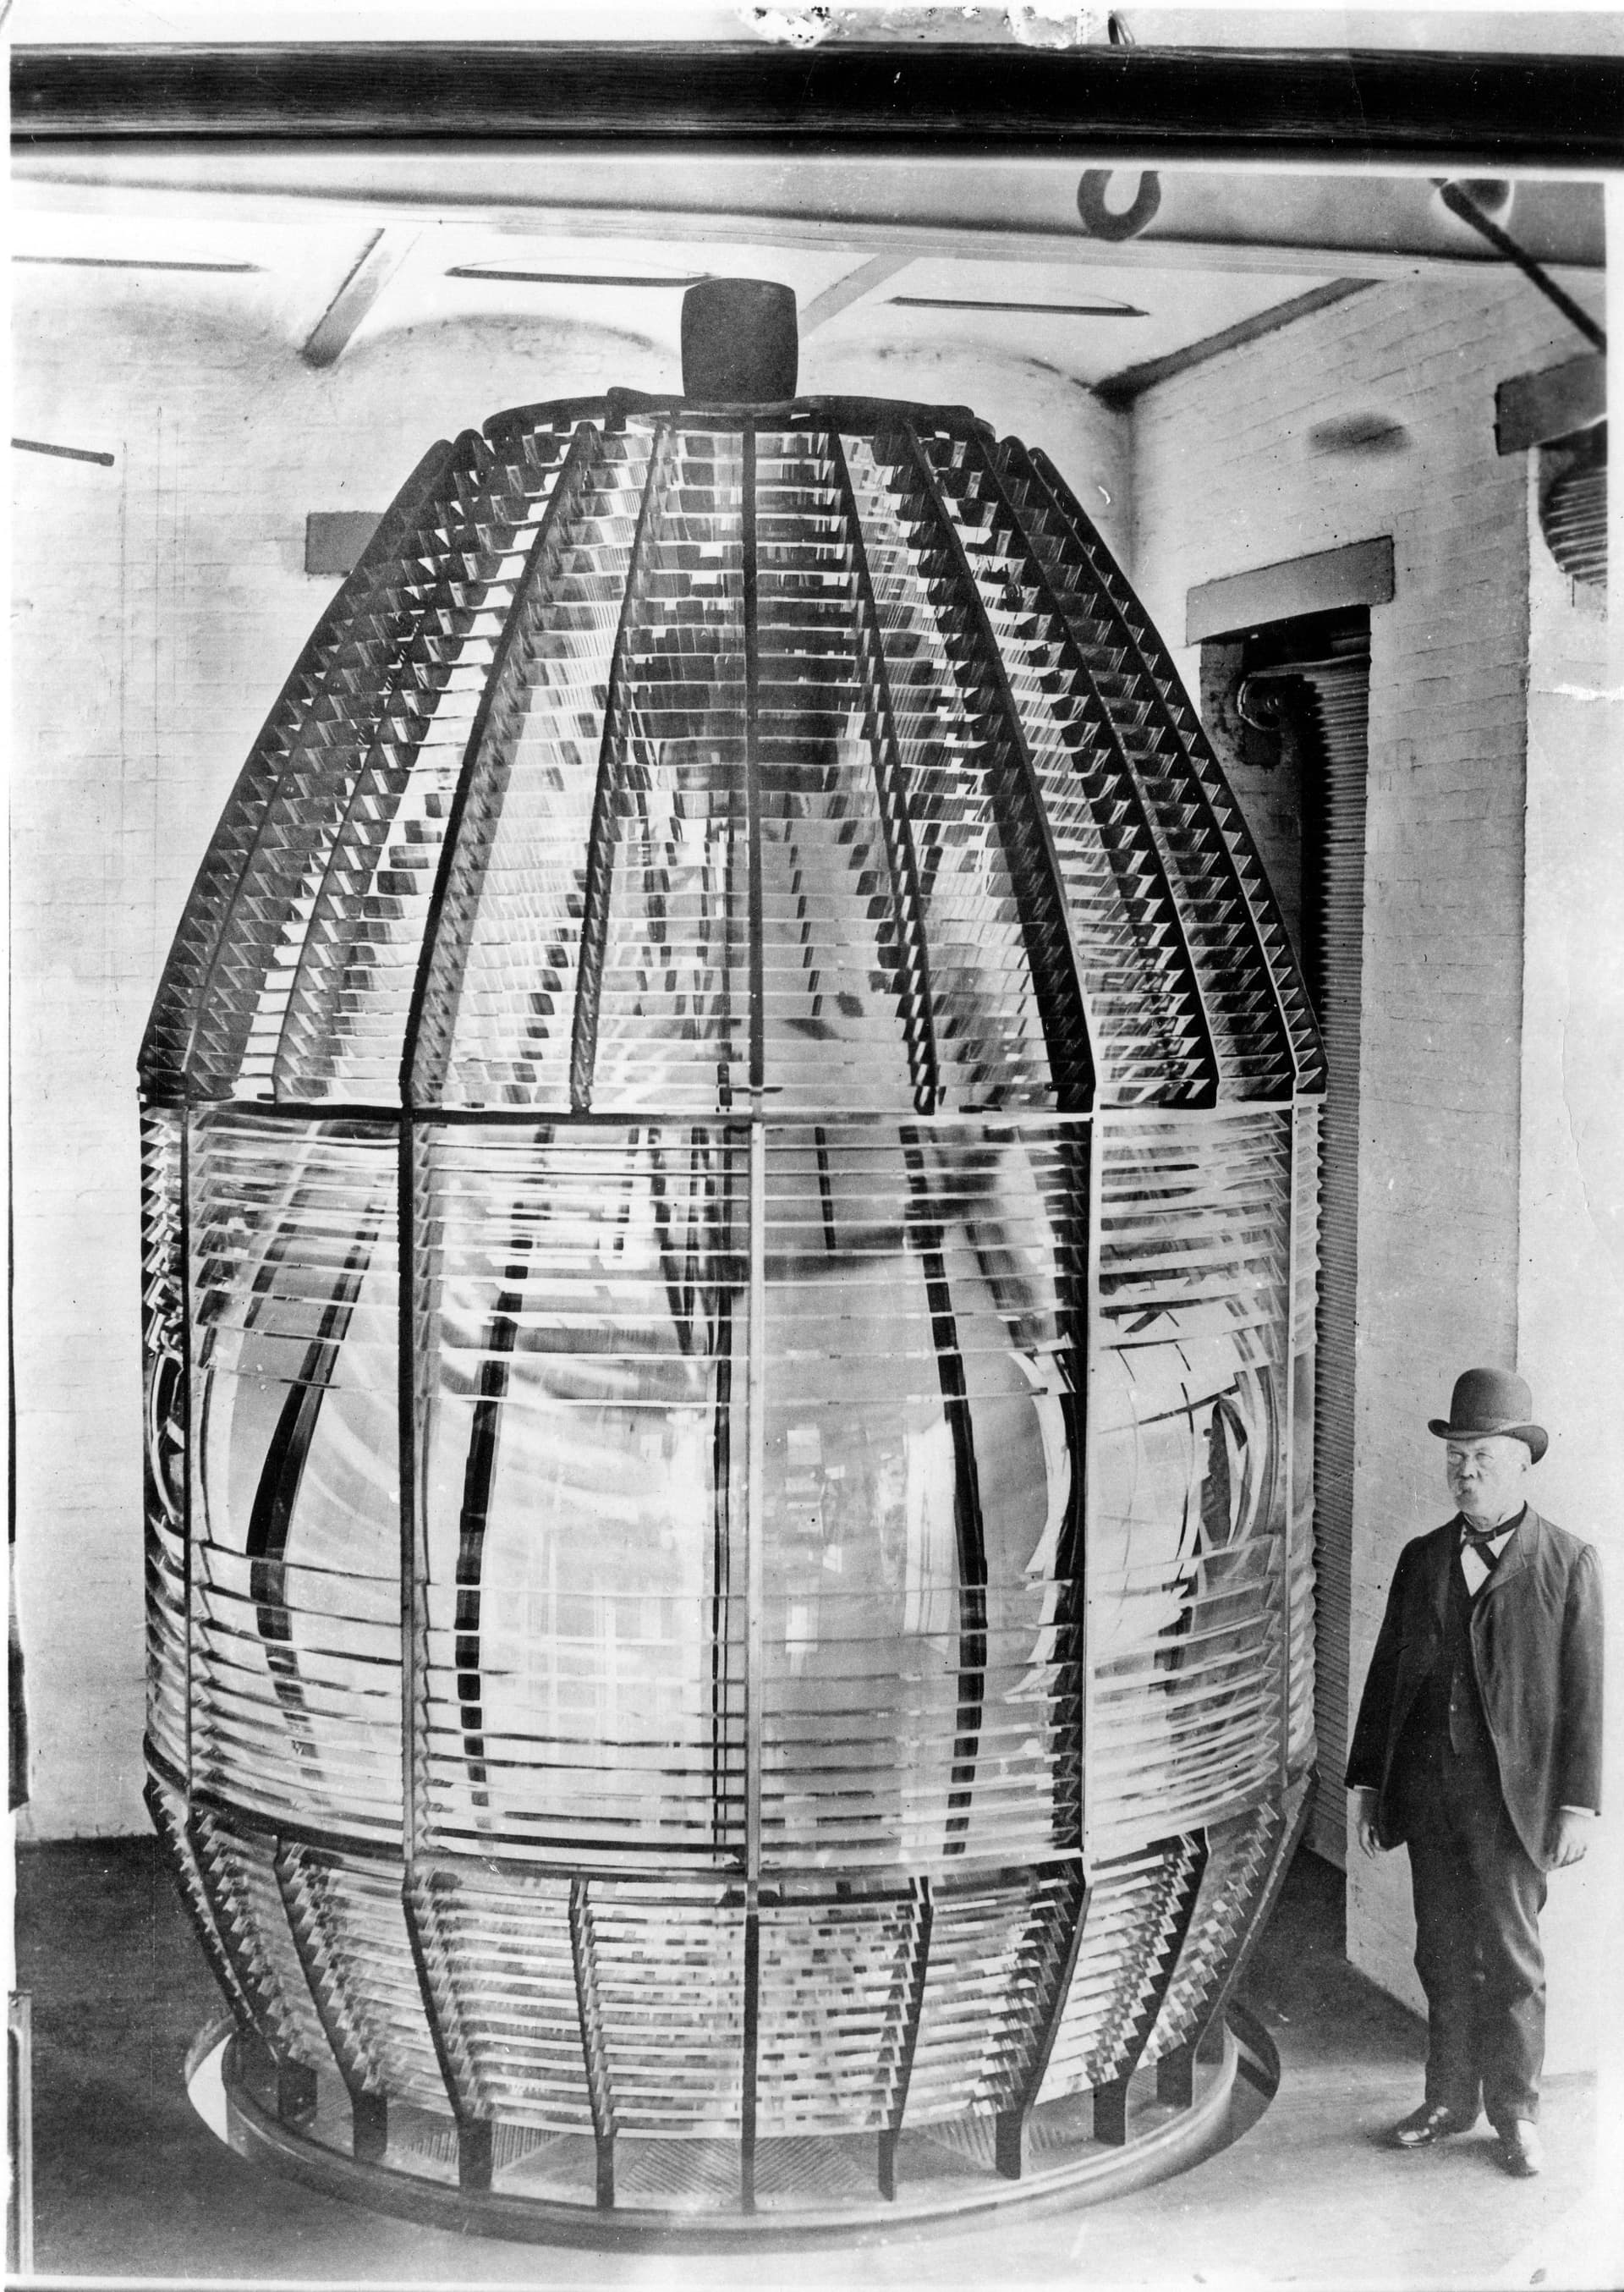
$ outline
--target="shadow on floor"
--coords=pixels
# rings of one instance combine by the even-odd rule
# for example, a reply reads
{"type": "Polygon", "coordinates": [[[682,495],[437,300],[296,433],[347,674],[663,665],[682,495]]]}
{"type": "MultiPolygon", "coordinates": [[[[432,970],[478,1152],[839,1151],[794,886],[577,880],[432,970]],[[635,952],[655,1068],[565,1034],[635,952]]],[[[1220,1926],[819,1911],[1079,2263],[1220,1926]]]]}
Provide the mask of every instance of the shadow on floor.
{"type": "MultiPolygon", "coordinates": [[[[567,2252],[469,2240],[358,2211],[252,2169],[216,2141],[189,2105],[182,2078],[189,2046],[221,2003],[151,1840],[133,1839],[25,1846],[17,1860],[17,1978],[33,2006],[36,2272],[48,2281],[114,2276],[170,2284],[193,2277],[313,2282],[693,2286],[1383,2286],[1403,2292],[1539,2281],[1540,2240],[1557,2236],[1590,2191],[1595,2139],[1591,2079],[1554,2080],[1545,2107],[1551,2168],[1538,2183],[1514,2183],[1499,2171],[1487,2131],[1409,2158],[1377,2146],[1374,2135],[1419,2098],[1424,2028],[1345,1962],[1342,1874],[1307,1852],[1299,1853],[1248,1973],[1243,1996],[1280,2050],[1282,2086],[1266,2116],[1231,2147],[1180,2177],[1085,2208],[1013,2214],[954,2234],[931,2230],[761,2256],[567,2252]]],[[[1616,2284],[1618,2252],[1566,2276],[1547,2272],[1541,2292],[1570,2283],[1616,2284]]]]}

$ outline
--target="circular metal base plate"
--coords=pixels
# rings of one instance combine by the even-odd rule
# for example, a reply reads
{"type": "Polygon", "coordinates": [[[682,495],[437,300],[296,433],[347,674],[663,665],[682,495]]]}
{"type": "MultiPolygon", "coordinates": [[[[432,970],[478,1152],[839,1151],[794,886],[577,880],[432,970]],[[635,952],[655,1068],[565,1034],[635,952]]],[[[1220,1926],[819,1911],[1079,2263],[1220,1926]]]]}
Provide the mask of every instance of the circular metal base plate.
{"type": "MultiPolygon", "coordinates": [[[[1193,2102],[1182,2108],[1157,2100],[1154,2071],[1142,2073],[1130,2088],[1125,2143],[1114,2146],[1094,2140],[1090,2094],[1033,2112],[1020,2179],[996,2171],[992,2119],[969,2119],[905,2133],[896,2146],[894,2198],[878,2192],[874,2135],[764,2140],[756,2146],[753,2202],[742,2201],[737,2142],[618,2139],[613,2207],[595,2201],[596,2151],[590,2137],[504,2125],[495,2127],[490,2188],[459,2186],[455,2127],[448,2116],[391,2104],[382,2156],[372,2162],[355,2156],[347,2096],[323,2096],[305,2120],[291,2125],[277,2113],[274,2091],[235,2036],[220,2057],[229,2143],[240,2154],[327,2195],[452,2231],[536,2242],[628,2246],[673,2241],[733,2248],[759,2240],[866,2236],[885,2229],[947,2224],[1010,2205],[1093,2203],[1189,2167],[1228,2138],[1242,2052],[1226,2026],[1221,2060],[1196,2066],[1193,2102]]],[[[1249,2052],[1258,2051],[1258,2034],[1249,2023],[1243,2032],[1249,2052]]]]}

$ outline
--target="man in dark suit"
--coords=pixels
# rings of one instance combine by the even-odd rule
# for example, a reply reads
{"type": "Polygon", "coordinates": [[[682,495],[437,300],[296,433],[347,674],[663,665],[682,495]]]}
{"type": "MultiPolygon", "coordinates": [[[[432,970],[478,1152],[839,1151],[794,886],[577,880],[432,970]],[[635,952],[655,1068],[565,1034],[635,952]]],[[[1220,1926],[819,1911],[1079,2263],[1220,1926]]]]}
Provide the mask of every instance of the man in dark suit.
{"type": "Polygon", "coordinates": [[[1548,1870],[1581,1859],[1600,1804],[1603,1614],[1596,1551],[1541,1518],[1526,1500],[1526,1480],[1548,1446],[1524,1380],[1505,1371],[1478,1368],[1457,1379],[1449,1420],[1431,1419],[1429,1430],[1446,1442],[1446,1478],[1458,1515],[1402,1550],[1367,1678],[1347,1768],[1361,1846],[1370,1855],[1408,1843],[1417,1930],[1415,1962],[1429,2007],[1425,2102],[1390,2132],[1394,2146],[1416,2150],[1471,2127],[1485,2105],[1507,2171],[1523,2177],[1542,2169],[1537,2121],[1544,2034],[1544,1966],[1538,1925],[1548,1870]]]}

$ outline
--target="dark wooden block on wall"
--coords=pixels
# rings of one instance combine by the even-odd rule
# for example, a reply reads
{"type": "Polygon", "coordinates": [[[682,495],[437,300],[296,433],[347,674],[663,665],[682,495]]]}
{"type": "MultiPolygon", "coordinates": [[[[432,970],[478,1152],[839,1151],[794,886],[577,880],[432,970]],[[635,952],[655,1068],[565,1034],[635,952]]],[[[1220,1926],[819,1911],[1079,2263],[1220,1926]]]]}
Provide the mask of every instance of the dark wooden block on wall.
{"type": "Polygon", "coordinates": [[[350,572],[377,528],[382,512],[360,511],[310,512],[306,520],[305,569],[308,576],[344,577],[350,572]]]}

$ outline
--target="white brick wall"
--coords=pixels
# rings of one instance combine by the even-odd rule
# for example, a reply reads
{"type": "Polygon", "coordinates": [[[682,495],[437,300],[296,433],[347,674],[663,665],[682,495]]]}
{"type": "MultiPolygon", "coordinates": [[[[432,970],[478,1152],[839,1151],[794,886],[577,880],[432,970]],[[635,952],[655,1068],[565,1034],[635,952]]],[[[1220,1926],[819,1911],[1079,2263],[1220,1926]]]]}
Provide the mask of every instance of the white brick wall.
{"type": "MultiPolygon", "coordinates": [[[[1424,1430],[1460,1366],[1516,1360],[1529,569],[1525,460],[1497,456],[1492,429],[1496,383],[1576,353],[1576,337],[1529,284],[1499,273],[1476,280],[1387,282],[1161,384],[1137,406],[1134,424],[1135,581],[1170,639],[1182,636],[1186,591],[1197,583],[1386,533],[1395,539],[1395,599],[1373,610],[1361,1102],[1360,1247],[1352,1675],[1357,1695],[1401,1544],[1448,1513],[1437,1444],[1424,1430]],[[1316,452],[1310,431],[1357,414],[1403,425],[1402,451],[1316,452]]],[[[1385,1985],[1417,2004],[1404,1857],[1371,1866],[1355,1855],[1349,1871],[1349,1954],[1385,1985]]]]}
{"type": "Polygon", "coordinates": [[[1614,2122],[1624,2091],[1624,1829],[1618,1819],[1624,1749],[1624,1591],[1617,1570],[1624,1551],[1624,1424],[1616,1400],[1624,1347],[1624,934],[1618,884],[1624,840],[1624,617],[1619,614],[1619,511],[1614,504],[1614,612],[1610,623],[1591,596],[1579,601],[1536,532],[1536,469],[1530,468],[1531,623],[1520,1171],[1519,1363],[1550,1426],[1551,1448],[1536,1477],[1538,1507],[1597,1545],[1607,1583],[1609,1675],[1613,1683],[1604,1782],[1604,1821],[1584,1864],[1553,1878],[1544,1927],[1554,1968],[1551,2040],[1555,2060],[1595,2056],[1612,2071],[1614,2122]]]}

